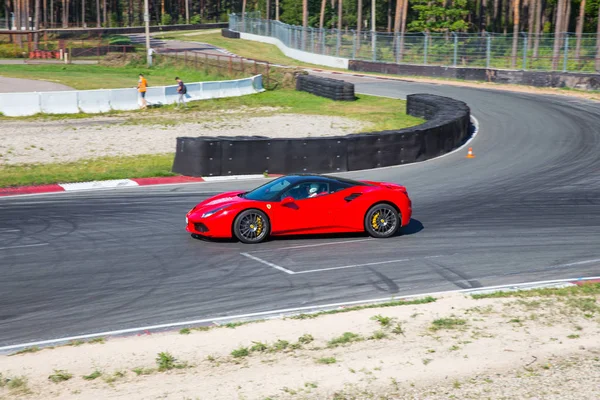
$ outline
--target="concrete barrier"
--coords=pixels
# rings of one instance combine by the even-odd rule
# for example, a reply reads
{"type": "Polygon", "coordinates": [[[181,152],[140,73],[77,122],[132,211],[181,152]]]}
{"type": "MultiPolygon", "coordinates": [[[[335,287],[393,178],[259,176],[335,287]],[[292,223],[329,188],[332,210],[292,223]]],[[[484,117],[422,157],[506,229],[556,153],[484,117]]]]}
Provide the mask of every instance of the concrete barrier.
{"type": "MultiPolygon", "coordinates": [[[[33,115],[38,113],[59,114],[72,114],[81,112],[92,113],[100,113],[115,110],[134,110],[140,107],[141,101],[136,88],[125,88],[123,89],[109,89],[82,91],[45,92],[17,93],[0,93],[0,111],[3,115],[12,117],[33,115]]],[[[191,101],[215,98],[234,97],[253,94],[264,91],[261,74],[247,78],[227,81],[197,82],[186,84],[187,90],[186,101],[191,101]]],[[[149,106],[157,106],[176,103],[178,99],[177,85],[149,87],[146,94],[146,99],[149,106]]]]}
{"type": "Polygon", "coordinates": [[[240,32],[240,38],[243,39],[276,45],[286,56],[303,62],[337,68],[348,69],[349,59],[345,58],[322,55],[290,48],[288,47],[277,38],[264,36],[240,32]]]}

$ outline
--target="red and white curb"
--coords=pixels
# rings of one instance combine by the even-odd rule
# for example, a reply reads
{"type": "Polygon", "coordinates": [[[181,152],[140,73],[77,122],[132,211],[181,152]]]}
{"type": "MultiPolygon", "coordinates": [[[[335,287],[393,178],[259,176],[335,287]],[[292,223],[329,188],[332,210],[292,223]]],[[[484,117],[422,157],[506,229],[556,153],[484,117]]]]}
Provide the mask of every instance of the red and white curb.
{"type": "Polygon", "coordinates": [[[429,297],[441,297],[459,293],[468,295],[538,289],[558,288],[595,283],[600,283],[600,277],[582,277],[580,278],[573,278],[513,284],[447,291],[427,293],[412,295],[345,302],[274,310],[245,314],[185,321],[156,325],[87,334],[4,346],[0,347],[0,353],[5,353],[28,347],[55,345],[73,341],[90,339],[98,337],[136,336],[149,335],[153,332],[161,332],[173,330],[186,326],[217,326],[229,322],[259,319],[274,319],[287,317],[303,313],[313,313],[335,309],[341,309],[353,306],[382,303],[393,301],[408,300],[429,297]]]}
{"type": "Polygon", "coordinates": [[[5,196],[12,196],[38,194],[45,194],[61,192],[89,191],[93,190],[112,189],[156,185],[170,185],[181,184],[222,182],[242,180],[269,179],[282,176],[271,174],[265,177],[262,173],[255,175],[238,175],[228,176],[194,177],[179,176],[171,177],[157,177],[94,181],[31,186],[0,188],[0,197],[5,196]]]}

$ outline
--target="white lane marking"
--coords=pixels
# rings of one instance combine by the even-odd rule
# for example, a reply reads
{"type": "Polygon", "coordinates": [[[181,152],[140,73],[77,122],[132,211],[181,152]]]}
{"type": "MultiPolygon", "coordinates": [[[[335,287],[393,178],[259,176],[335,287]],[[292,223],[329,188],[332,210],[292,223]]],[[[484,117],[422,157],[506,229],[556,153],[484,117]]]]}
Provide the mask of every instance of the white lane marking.
{"type": "Polygon", "coordinates": [[[44,345],[105,336],[121,335],[143,331],[170,328],[187,325],[196,325],[204,323],[227,320],[236,320],[261,316],[294,313],[307,310],[328,309],[345,306],[412,299],[431,296],[431,297],[447,295],[455,293],[467,293],[475,291],[500,288],[510,288],[542,284],[563,283],[591,280],[599,280],[600,276],[592,277],[571,278],[556,280],[538,281],[516,284],[510,284],[486,287],[427,293],[412,295],[390,297],[319,305],[291,308],[229,316],[186,321],[118,330],[81,335],[13,345],[0,347],[0,351],[3,351],[28,347],[44,345]]]}
{"type": "Polygon", "coordinates": [[[284,272],[291,275],[295,274],[295,272],[282,267],[275,264],[262,259],[251,255],[247,253],[240,253],[241,255],[256,261],[284,272]]]}
{"type": "Polygon", "coordinates": [[[0,250],[14,249],[21,248],[35,247],[40,246],[45,246],[50,244],[48,243],[43,243],[41,244],[22,245],[6,247],[0,247],[0,250]]]}
{"type": "Polygon", "coordinates": [[[278,248],[251,251],[251,253],[265,252],[269,252],[283,250],[295,249],[313,247],[333,245],[348,243],[361,242],[365,241],[374,240],[370,238],[368,239],[364,239],[352,240],[332,242],[315,244],[307,245],[303,245],[293,246],[278,248]]]}
{"type": "Polygon", "coordinates": [[[380,265],[394,263],[398,262],[411,261],[411,259],[396,259],[398,260],[393,260],[377,262],[368,263],[362,264],[348,265],[344,266],[327,268],[302,271],[295,272],[295,274],[302,274],[318,272],[335,270],[342,269],[355,268],[369,266],[380,265]]]}
{"type": "Polygon", "coordinates": [[[6,230],[0,230],[0,233],[13,232],[20,232],[20,230],[16,229],[12,229],[8,230],[8,229],[6,230]]]}
{"type": "Polygon", "coordinates": [[[576,262],[554,266],[551,268],[556,268],[572,266],[588,264],[593,263],[600,263],[600,259],[590,259],[592,260],[587,260],[576,262]]]}
{"type": "Polygon", "coordinates": [[[138,186],[138,183],[132,180],[128,179],[120,179],[116,180],[112,180],[92,181],[86,182],[72,183],[58,184],[66,191],[77,191],[86,190],[101,189],[114,188],[127,187],[138,186]]]}

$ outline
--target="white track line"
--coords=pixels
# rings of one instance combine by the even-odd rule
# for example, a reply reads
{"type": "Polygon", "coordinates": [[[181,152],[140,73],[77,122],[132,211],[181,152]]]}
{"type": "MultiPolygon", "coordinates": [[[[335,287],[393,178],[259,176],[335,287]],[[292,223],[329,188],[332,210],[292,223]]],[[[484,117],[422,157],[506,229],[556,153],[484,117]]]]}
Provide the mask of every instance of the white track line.
{"type": "Polygon", "coordinates": [[[24,245],[5,247],[0,247],[0,250],[14,249],[21,248],[36,247],[41,246],[45,246],[50,244],[48,243],[44,243],[42,244],[38,244],[24,245]]]}
{"type": "Polygon", "coordinates": [[[251,253],[266,252],[270,252],[282,250],[297,249],[302,248],[315,247],[333,245],[349,243],[368,241],[374,239],[368,238],[370,239],[363,239],[343,241],[323,243],[307,245],[302,245],[285,247],[279,248],[259,250],[255,251],[251,251],[251,253]]]}
{"type": "Polygon", "coordinates": [[[364,304],[412,299],[430,296],[441,296],[456,293],[466,293],[485,290],[508,288],[515,288],[533,285],[543,285],[567,283],[577,281],[596,280],[600,279],[600,276],[596,277],[574,278],[556,280],[538,281],[509,285],[492,286],[472,289],[463,289],[450,291],[434,292],[414,295],[400,296],[354,301],[301,307],[260,312],[232,316],[202,319],[133,328],[95,333],[20,344],[0,347],[0,352],[20,348],[52,344],[97,337],[112,336],[161,329],[171,328],[188,325],[198,325],[204,323],[211,323],[217,321],[232,320],[280,314],[279,315],[301,312],[308,310],[329,309],[346,306],[364,304]]]}
{"type": "Polygon", "coordinates": [[[394,263],[407,261],[411,261],[411,259],[398,259],[394,260],[385,261],[360,264],[343,266],[311,270],[295,272],[295,274],[302,274],[318,272],[335,270],[342,269],[354,268],[379,265],[394,263]]]}
{"type": "Polygon", "coordinates": [[[262,259],[251,255],[247,253],[240,253],[241,255],[271,267],[284,272],[291,275],[296,274],[296,272],[289,270],[275,264],[262,259]]]}
{"type": "Polygon", "coordinates": [[[552,268],[557,268],[564,267],[580,265],[588,264],[593,263],[600,263],[600,259],[590,259],[592,260],[587,260],[576,262],[555,266],[552,268]]]}

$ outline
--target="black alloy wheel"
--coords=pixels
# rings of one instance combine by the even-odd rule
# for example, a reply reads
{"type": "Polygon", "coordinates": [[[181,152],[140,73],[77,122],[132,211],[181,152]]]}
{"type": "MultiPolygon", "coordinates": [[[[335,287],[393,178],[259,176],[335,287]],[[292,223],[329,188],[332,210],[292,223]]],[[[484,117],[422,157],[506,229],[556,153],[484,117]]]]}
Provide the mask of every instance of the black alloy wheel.
{"type": "Polygon", "coordinates": [[[270,224],[268,218],[262,211],[254,209],[249,210],[245,210],[237,216],[234,222],[234,234],[241,242],[249,244],[259,243],[267,237],[270,231],[270,224]]]}
{"type": "Polygon", "coordinates": [[[395,234],[399,228],[400,224],[400,217],[395,208],[387,204],[382,203],[376,204],[369,209],[365,217],[365,228],[368,234],[376,238],[388,238],[395,234]]]}

